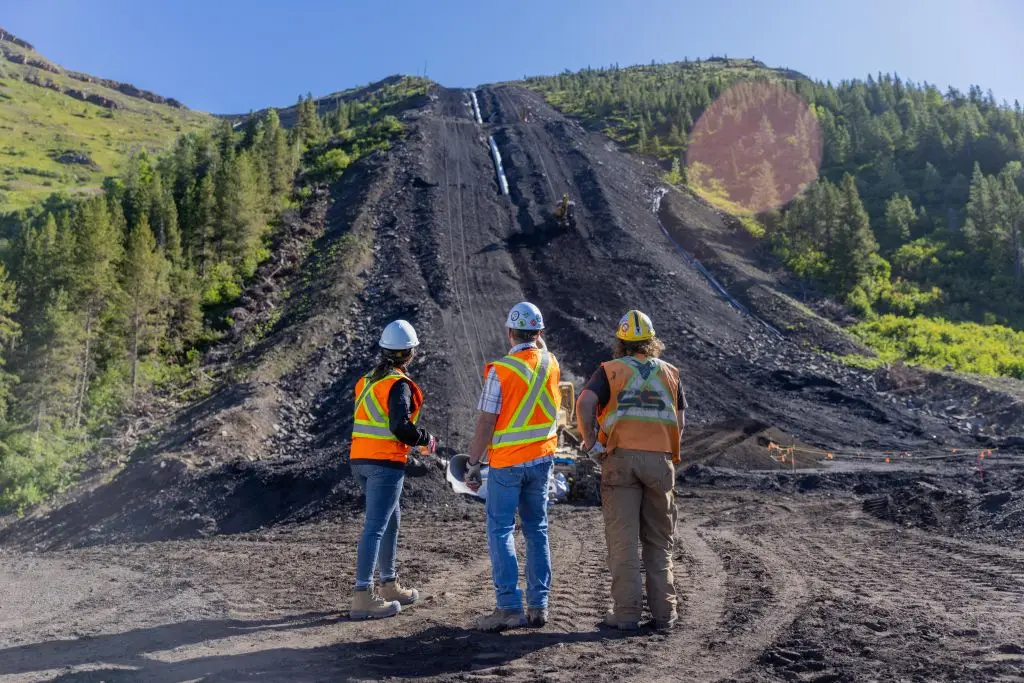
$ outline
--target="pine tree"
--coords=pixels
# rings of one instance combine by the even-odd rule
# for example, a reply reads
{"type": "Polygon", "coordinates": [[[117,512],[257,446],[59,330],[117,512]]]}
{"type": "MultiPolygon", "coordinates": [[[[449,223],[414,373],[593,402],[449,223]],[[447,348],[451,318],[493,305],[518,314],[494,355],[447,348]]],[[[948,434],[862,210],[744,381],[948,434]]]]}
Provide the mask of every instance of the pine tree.
{"type": "Polygon", "coordinates": [[[317,104],[310,93],[306,98],[300,97],[297,106],[297,121],[293,131],[296,140],[299,145],[303,149],[320,141],[323,137],[322,123],[318,114],[317,104]]]}
{"type": "Polygon", "coordinates": [[[144,151],[135,155],[129,160],[123,181],[124,189],[124,197],[123,206],[125,218],[129,227],[137,225],[144,215],[148,218],[154,199],[154,172],[148,156],[144,151]]]}
{"type": "Polygon", "coordinates": [[[177,241],[177,246],[172,248],[179,252],[181,248],[177,209],[169,188],[165,188],[161,172],[153,172],[150,190],[150,205],[147,216],[150,227],[159,247],[166,247],[169,240],[177,241]]]}
{"type": "Polygon", "coordinates": [[[331,126],[333,131],[336,135],[349,128],[350,123],[346,107],[345,107],[343,102],[339,99],[338,105],[331,119],[331,126]]]}
{"type": "Polygon", "coordinates": [[[894,195],[886,202],[885,209],[884,230],[880,240],[886,252],[893,252],[905,243],[910,240],[912,232],[917,220],[917,215],[910,199],[905,195],[894,195]]]}
{"type": "Polygon", "coordinates": [[[781,204],[779,193],[771,163],[766,160],[760,163],[754,177],[750,197],[746,208],[754,213],[758,213],[776,208],[781,204]]]}
{"type": "Polygon", "coordinates": [[[291,152],[288,145],[286,133],[281,126],[276,110],[271,109],[267,116],[266,132],[264,137],[266,162],[268,169],[271,198],[277,203],[287,195],[290,190],[294,171],[291,152]]]}
{"type": "Polygon", "coordinates": [[[207,172],[199,182],[192,204],[194,208],[192,230],[193,238],[190,244],[191,262],[201,276],[205,276],[208,272],[214,258],[214,239],[217,211],[216,191],[213,172],[207,172]]]}
{"type": "Polygon", "coordinates": [[[6,361],[14,343],[19,337],[21,333],[21,328],[14,318],[17,312],[17,297],[16,286],[9,278],[6,268],[0,262],[0,424],[6,423],[11,396],[11,387],[17,380],[16,376],[6,371],[6,361]]]}
{"type": "Polygon", "coordinates": [[[929,206],[935,207],[941,204],[944,200],[944,190],[945,184],[941,175],[934,165],[930,163],[925,163],[924,172],[921,187],[924,202],[929,206]]]}
{"type": "Polygon", "coordinates": [[[871,230],[869,218],[861,201],[854,177],[849,174],[845,174],[841,188],[841,216],[831,250],[828,255],[833,265],[832,281],[837,293],[846,294],[861,285],[871,270],[872,264],[871,257],[878,251],[878,245],[871,230]]]}
{"type": "Polygon", "coordinates": [[[1000,174],[999,179],[1001,193],[999,207],[1000,221],[1005,227],[1006,254],[1003,260],[1009,263],[1013,273],[1014,282],[1019,286],[1024,282],[1024,240],[1021,235],[1024,230],[1024,198],[1017,183],[1024,177],[1021,162],[1009,162],[1000,174]]]}
{"type": "Polygon", "coordinates": [[[60,289],[53,292],[43,306],[39,321],[27,332],[31,335],[24,345],[29,352],[18,364],[21,381],[16,388],[18,417],[34,426],[37,444],[40,432],[52,423],[68,425],[74,414],[78,389],[78,376],[77,365],[80,361],[83,330],[80,319],[71,309],[71,298],[67,291],[60,289]]]}
{"type": "Polygon", "coordinates": [[[120,237],[113,228],[104,198],[98,197],[85,202],[78,210],[75,221],[76,238],[73,269],[74,277],[72,299],[74,307],[82,316],[83,339],[81,352],[77,364],[78,380],[76,390],[73,424],[77,429],[82,423],[83,413],[94,369],[94,345],[97,340],[103,316],[118,299],[117,266],[122,256],[122,248],[120,237]]]}
{"type": "Polygon", "coordinates": [[[221,150],[220,160],[214,181],[214,187],[215,209],[211,244],[215,260],[219,262],[226,260],[231,246],[231,234],[235,218],[232,213],[235,208],[232,204],[231,197],[237,193],[238,170],[237,155],[233,144],[229,140],[221,150]]]}
{"type": "Polygon", "coordinates": [[[228,258],[238,273],[245,277],[251,276],[255,271],[263,237],[266,231],[266,221],[262,209],[264,204],[253,172],[250,154],[244,151],[237,156],[232,165],[232,181],[224,197],[222,209],[226,218],[224,240],[228,248],[228,258]]]}
{"type": "Polygon", "coordinates": [[[172,267],[169,279],[171,308],[168,321],[169,329],[169,339],[171,351],[176,353],[193,344],[199,338],[203,328],[202,300],[200,283],[194,271],[186,267],[172,267]]]}
{"type": "Polygon", "coordinates": [[[135,403],[138,387],[138,367],[141,358],[147,354],[160,339],[165,329],[168,264],[161,253],[147,221],[144,217],[130,233],[123,270],[123,282],[127,307],[129,348],[131,403],[135,403]]]}

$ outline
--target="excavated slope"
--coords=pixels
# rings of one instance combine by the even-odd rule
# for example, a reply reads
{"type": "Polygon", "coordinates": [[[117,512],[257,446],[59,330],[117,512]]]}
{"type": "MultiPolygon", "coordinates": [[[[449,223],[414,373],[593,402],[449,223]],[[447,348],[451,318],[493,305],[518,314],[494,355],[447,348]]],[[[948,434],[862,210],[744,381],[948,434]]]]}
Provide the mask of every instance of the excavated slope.
{"type": "MultiPolygon", "coordinates": [[[[423,343],[412,373],[427,394],[423,421],[450,451],[465,451],[471,436],[483,365],[505,353],[503,326],[508,307],[527,298],[545,313],[549,345],[562,362],[563,376],[579,385],[609,356],[611,333],[621,314],[632,307],[648,311],[667,346],[666,358],[680,367],[691,405],[689,420],[697,426],[694,458],[707,462],[706,444],[737,443],[725,465],[765,467],[767,437],[832,449],[919,451],[962,443],[946,423],[878,396],[872,375],[840,366],[789,341],[721,295],[676,244],[689,223],[729,230],[720,215],[698,202],[676,202],[668,230],[658,220],[658,201],[664,191],[655,171],[551,109],[535,92],[499,85],[477,90],[484,124],[476,124],[468,106],[469,92],[436,88],[426,105],[403,114],[410,133],[388,153],[360,161],[332,191],[332,203],[302,214],[322,234],[291,283],[279,328],[244,360],[256,369],[253,381],[233,384],[176,418],[155,447],[138,455],[112,482],[76,493],[50,512],[42,511],[0,533],[0,542],[29,542],[45,547],[99,543],[111,540],[148,540],[237,531],[358,509],[359,497],[346,465],[354,383],[371,365],[378,331],[390,320],[404,316],[416,326],[423,343]],[[576,200],[579,224],[576,231],[552,231],[549,211],[564,191],[576,200]],[[502,153],[510,195],[501,195],[488,145],[492,134],[502,153]],[[364,239],[373,242],[361,257],[333,258],[364,239]],[[269,371],[285,366],[283,377],[269,371]]],[[[448,493],[439,468],[426,466],[411,478],[409,504],[459,517],[465,503],[448,493]]]]}

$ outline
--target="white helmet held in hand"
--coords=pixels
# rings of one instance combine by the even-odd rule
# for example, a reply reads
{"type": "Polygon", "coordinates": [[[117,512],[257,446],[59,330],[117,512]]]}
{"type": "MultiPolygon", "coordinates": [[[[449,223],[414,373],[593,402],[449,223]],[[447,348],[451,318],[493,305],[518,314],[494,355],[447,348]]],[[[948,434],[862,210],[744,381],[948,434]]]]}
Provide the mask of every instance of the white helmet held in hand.
{"type": "Polygon", "coordinates": [[[390,323],[384,328],[379,341],[379,346],[384,349],[391,350],[407,350],[418,346],[419,343],[416,332],[410,323],[400,319],[390,323]]]}
{"type": "Polygon", "coordinates": [[[510,310],[507,320],[507,327],[511,329],[533,331],[538,331],[544,329],[543,317],[539,309],[531,303],[527,302],[522,302],[517,304],[510,310]]]}

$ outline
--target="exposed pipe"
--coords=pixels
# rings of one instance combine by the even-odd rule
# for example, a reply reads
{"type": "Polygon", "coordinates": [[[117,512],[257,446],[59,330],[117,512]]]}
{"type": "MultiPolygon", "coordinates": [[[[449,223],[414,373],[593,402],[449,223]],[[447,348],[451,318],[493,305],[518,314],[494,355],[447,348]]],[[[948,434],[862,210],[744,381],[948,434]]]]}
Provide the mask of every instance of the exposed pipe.
{"type": "Polygon", "coordinates": [[[475,119],[477,123],[482,125],[482,119],[479,106],[478,100],[475,91],[471,91],[472,108],[475,119]]]}
{"type": "Polygon", "coordinates": [[[489,142],[499,184],[503,195],[509,195],[509,189],[504,170],[503,169],[501,158],[496,142],[493,136],[489,136],[489,142]]]}

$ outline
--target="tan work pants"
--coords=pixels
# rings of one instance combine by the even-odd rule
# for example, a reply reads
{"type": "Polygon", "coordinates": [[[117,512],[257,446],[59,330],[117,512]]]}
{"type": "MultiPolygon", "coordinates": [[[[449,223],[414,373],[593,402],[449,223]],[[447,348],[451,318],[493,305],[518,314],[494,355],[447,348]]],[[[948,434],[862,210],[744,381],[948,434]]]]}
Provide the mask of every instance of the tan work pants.
{"type": "Polygon", "coordinates": [[[637,549],[638,539],[642,548],[643,567],[646,571],[648,604],[654,620],[668,621],[676,615],[676,595],[674,585],[672,551],[675,521],[674,488],[674,467],[671,454],[618,448],[602,460],[601,495],[606,537],[609,569],[612,577],[611,592],[616,616],[621,620],[638,621],[641,617],[643,598],[640,560],[637,549]]]}

